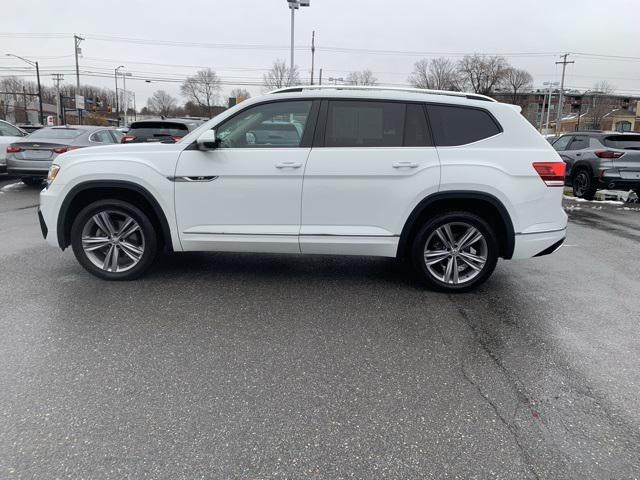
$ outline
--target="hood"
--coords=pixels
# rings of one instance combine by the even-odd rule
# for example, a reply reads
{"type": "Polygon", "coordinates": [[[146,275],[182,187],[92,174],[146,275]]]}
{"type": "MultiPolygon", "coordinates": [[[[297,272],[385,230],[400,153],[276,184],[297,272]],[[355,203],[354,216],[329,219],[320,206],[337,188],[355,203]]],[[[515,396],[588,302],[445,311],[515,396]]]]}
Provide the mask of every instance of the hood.
{"type": "Polygon", "coordinates": [[[67,159],[72,159],[76,160],[102,158],[109,159],[133,157],[140,154],[180,152],[188,145],[185,143],[163,144],[154,142],[152,143],[120,144],[112,144],[108,145],[84,147],[69,151],[60,155],[56,158],[55,163],[59,164],[67,159]]]}

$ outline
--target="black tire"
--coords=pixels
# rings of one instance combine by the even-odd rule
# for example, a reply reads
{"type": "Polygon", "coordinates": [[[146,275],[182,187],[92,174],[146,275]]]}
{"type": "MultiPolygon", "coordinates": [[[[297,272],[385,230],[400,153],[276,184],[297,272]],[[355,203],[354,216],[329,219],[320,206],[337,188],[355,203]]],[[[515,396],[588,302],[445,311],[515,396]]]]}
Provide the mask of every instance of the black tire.
{"type": "MultiPolygon", "coordinates": [[[[498,244],[494,230],[484,219],[470,212],[456,211],[442,213],[427,221],[420,229],[413,240],[411,254],[411,259],[414,270],[418,273],[421,281],[434,290],[451,293],[460,293],[474,289],[487,280],[495,268],[499,254],[498,244]],[[482,240],[480,240],[467,250],[461,253],[458,249],[459,245],[456,244],[455,253],[443,259],[442,263],[431,265],[431,270],[444,269],[443,275],[446,279],[446,268],[449,262],[456,266],[456,276],[461,273],[460,282],[456,284],[453,278],[449,281],[444,281],[436,276],[428,267],[425,261],[427,242],[440,242],[436,230],[447,225],[453,230],[458,228],[461,235],[455,239],[462,241],[464,228],[473,227],[482,235],[482,240]],[[462,255],[466,253],[484,257],[486,256],[486,260],[480,269],[475,262],[476,268],[472,268],[462,255]],[[474,248],[483,249],[482,253],[477,254],[474,248]],[[469,280],[463,280],[464,275],[470,275],[469,280]]],[[[443,244],[443,251],[447,249],[443,244]]],[[[452,231],[455,236],[456,231],[452,231]]]]}
{"type": "MultiPolygon", "coordinates": [[[[73,222],[71,230],[71,244],[75,255],[80,264],[90,273],[102,279],[109,280],[131,280],[139,277],[151,266],[157,254],[158,242],[158,234],[147,214],[135,205],[121,200],[113,199],[95,201],[80,211],[73,222]],[[128,267],[124,264],[125,271],[118,271],[119,266],[112,272],[99,267],[92,261],[83,246],[83,231],[93,220],[94,216],[102,212],[106,212],[111,216],[123,218],[129,217],[135,221],[139,227],[135,234],[141,243],[143,252],[140,257],[137,264],[128,267]]],[[[120,246],[123,262],[134,262],[124,254],[124,248],[120,246]]],[[[96,257],[102,252],[107,252],[110,246],[106,246],[101,250],[96,250],[96,257]]],[[[116,264],[118,257],[118,251],[116,247],[116,264]]]]}
{"type": "Polygon", "coordinates": [[[21,180],[25,185],[37,187],[42,186],[42,185],[44,181],[42,178],[34,177],[25,177],[21,178],[21,180]]]}
{"type": "Polygon", "coordinates": [[[595,198],[595,194],[597,190],[597,185],[595,180],[589,171],[584,168],[580,168],[573,173],[572,180],[573,195],[578,198],[582,198],[588,200],[592,200],[595,198]]]}

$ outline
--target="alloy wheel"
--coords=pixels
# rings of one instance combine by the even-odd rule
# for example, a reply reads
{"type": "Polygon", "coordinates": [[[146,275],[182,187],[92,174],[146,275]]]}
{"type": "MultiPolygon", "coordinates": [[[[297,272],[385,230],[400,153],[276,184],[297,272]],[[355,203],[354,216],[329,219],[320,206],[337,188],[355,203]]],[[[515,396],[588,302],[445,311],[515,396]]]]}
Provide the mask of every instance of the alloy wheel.
{"type": "Polygon", "coordinates": [[[484,236],[476,227],[464,222],[452,222],[441,225],[430,234],[425,244],[424,251],[424,262],[429,273],[438,280],[446,284],[459,285],[470,282],[481,273],[487,261],[488,255],[487,241],[484,236]]]}
{"type": "Polygon", "coordinates": [[[580,171],[576,176],[574,180],[574,186],[575,194],[579,197],[583,196],[588,188],[589,179],[587,175],[584,171],[580,171]]]}
{"type": "Polygon", "coordinates": [[[138,222],[129,215],[121,211],[111,210],[105,210],[97,213],[87,220],[82,231],[82,247],[87,258],[97,267],[107,272],[124,272],[138,265],[144,255],[145,247],[145,240],[143,232],[138,222]]]}

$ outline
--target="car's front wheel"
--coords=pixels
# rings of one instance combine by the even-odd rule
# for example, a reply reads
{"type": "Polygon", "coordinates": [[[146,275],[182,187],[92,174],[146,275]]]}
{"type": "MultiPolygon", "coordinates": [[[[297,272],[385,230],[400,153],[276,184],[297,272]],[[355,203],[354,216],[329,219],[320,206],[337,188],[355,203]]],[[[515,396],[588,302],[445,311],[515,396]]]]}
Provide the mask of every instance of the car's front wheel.
{"type": "Polygon", "coordinates": [[[480,285],[490,276],[496,265],[499,253],[495,234],[491,226],[479,216],[468,212],[449,212],[440,215],[426,222],[415,237],[412,250],[412,263],[422,280],[432,289],[448,292],[462,292],[470,290],[480,285]]]}
{"type": "Polygon", "coordinates": [[[157,235],[151,220],[143,210],[128,202],[113,199],[96,201],[81,210],[74,220],[71,230],[71,242],[74,253],[80,264],[89,272],[101,278],[109,280],[128,280],[136,278],[145,272],[153,262],[157,251],[157,235]]]}

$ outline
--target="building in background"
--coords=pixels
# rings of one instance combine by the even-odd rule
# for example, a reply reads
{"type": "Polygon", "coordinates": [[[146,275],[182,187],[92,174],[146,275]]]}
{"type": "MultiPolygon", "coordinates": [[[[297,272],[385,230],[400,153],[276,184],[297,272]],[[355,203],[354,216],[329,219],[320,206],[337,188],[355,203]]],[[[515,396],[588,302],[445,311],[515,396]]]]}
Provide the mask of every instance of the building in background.
{"type": "MultiPolygon", "coordinates": [[[[564,104],[560,132],[567,132],[581,130],[605,130],[628,131],[640,131],[640,96],[613,94],[602,95],[596,92],[572,90],[566,90],[564,96],[564,104]]],[[[558,103],[559,89],[552,90],[551,103],[549,104],[548,92],[542,89],[535,89],[518,94],[516,104],[522,108],[522,113],[529,122],[537,128],[546,125],[547,109],[549,109],[549,124],[550,130],[555,131],[558,103]],[[544,117],[541,124],[541,118],[544,104],[544,117]]],[[[497,91],[492,95],[498,102],[513,103],[513,93],[497,91]]]]}

